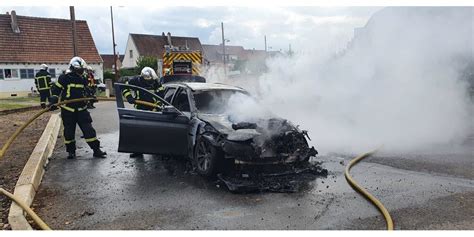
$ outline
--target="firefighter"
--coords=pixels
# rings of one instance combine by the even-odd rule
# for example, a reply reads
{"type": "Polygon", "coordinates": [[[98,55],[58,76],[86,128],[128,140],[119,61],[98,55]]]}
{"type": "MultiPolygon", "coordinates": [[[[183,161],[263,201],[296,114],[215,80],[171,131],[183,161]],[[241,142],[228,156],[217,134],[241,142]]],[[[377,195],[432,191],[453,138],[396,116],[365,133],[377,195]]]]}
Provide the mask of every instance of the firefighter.
{"type": "MultiPolygon", "coordinates": [[[[164,87],[160,83],[156,74],[152,68],[148,67],[144,67],[141,72],[141,75],[133,78],[126,83],[135,86],[141,87],[163,98],[164,87]]],[[[149,102],[161,107],[162,105],[160,101],[155,97],[148,94],[140,94],[139,91],[128,88],[123,90],[123,95],[131,105],[133,103],[135,108],[141,110],[157,111],[159,109],[156,107],[152,107],[135,103],[136,100],[139,100],[149,102]]]]}
{"type": "Polygon", "coordinates": [[[51,87],[51,75],[48,71],[48,67],[45,63],[40,66],[40,70],[36,73],[35,78],[35,83],[38,93],[39,91],[40,97],[40,102],[42,109],[46,108],[46,101],[47,99],[49,103],[49,98],[51,95],[50,89],[51,87]]]}
{"type": "MultiPolygon", "coordinates": [[[[158,81],[158,77],[152,68],[148,67],[144,67],[141,72],[141,75],[133,78],[127,82],[127,84],[137,86],[145,89],[163,98],[164,88],[158,81]]],[[[160,109],[156,107],[145,106],[147,105],[136,104],[136,100],[139,100],[149,102],[161,107],[162,103],[155,97],[148,94],[141,93],[137,90],[130,88],[124,89],[122,94],[127,100],[130,104],[134,104],[135,108],[140,110],[157,111],[160,109]]],[[[143,154],[139,153],[131,153],[130,158],[143,157],[143,154]]]]}
{"type": "MultiPolygon", "coordinates": [[[[94,72],[92,68],[93,67],[87,66],[87,69],[84,74],[88,82],[88,89],[90,90],[90,94],[94,96],[96,95],[97,87],[94,76],[94,72]]],[[[88,109],[91,109],[96,108],[93,101],[90,101],[88,104],[88,109]]]]}
{"type": "MultiPolygon", "coordinates": [[[[64,140],[68,154],[67,159],[74,159],[76,156],[75,152],[76,148],[75,143],[75,136],[76,124],[78,124],[83,133],[85,140],[93,151],[93,156],[99,158],[106,158],[106,153],[100,149],[100,143],[96,136],[96,132],[92,125],[92,119],[87,109],[87,101],[82,102],[77,102],[61,105],[61,115],[64,127],[64,140]]],[[[88,83],[86,79],[82,76],[87,65],[83,59],[79,57],[73,57],[69,64],[69,70],[65,75],[61,75],[56,83],[52,87],[52,94],[49,106],[51,111],[57,109],[57,107],[53,105],[61,98],[62,101],[67,100],[90,97],[90,93],[87,89],[88,83]]]]}

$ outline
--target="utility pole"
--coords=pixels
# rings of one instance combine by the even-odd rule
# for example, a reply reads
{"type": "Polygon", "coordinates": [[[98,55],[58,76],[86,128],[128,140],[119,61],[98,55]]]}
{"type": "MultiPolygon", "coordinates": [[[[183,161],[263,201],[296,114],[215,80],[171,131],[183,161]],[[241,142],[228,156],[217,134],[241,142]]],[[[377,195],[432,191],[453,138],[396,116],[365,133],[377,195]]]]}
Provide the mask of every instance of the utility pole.
{"type": "Polygon", "coordinates": [[[77,45],[76,29],[76,25],[75,16],[74,6],[70,6],[70,16],[72,24],[72,30],[73,48],[73,57],[76,56],[78,56],[77,45]]]}
{"type": "Polygon", "coordinates": [[[266,53],[267,51],[267,46],[266,35],[264,35],[265,51],[266,53]]]}
{"type": "Polygon", "coordinates": [[[224,27],[223,22],[221,22],[222,36],[223,53],[223,58],[224,72],[226,78],[227,76],[226,59],[225,44],[224,31],[224,27]]]}
{"type": "Polygon", "coordinates": [[[118,80],[119,73],[118,72],[117,63],[118,57],[116,53],[116,46],[114,32],[113,14],[112,6],[110,6],[111,20],[112,32],[113,48],[114,62],[115,82],[119,81],[118,80]]]}

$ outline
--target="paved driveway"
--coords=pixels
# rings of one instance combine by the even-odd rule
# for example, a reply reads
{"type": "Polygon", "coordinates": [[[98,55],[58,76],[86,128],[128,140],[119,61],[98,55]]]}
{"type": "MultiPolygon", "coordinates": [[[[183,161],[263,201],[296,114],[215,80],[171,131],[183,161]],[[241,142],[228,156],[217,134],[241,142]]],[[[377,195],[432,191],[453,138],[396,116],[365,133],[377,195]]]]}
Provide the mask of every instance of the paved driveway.
{"type": "MultiPolygon", "coordinates": [[[[232,194],[215,182],[185,172],[184,161],[166,161],[156,157],[146,156],[142,159],[130,159],[127,154],[117,153],[118,135],[117,113],[113,102],[102,102],[92,112],[95,126],[104,147],[109,154],[108,159],[94,159],[85,143],[79,141],[78,160],[66,160],[62,143],[57,147],[34,203],[37,212],[53,229],[385,229],[385,221],[367,201],[352,190],[344,179],[343,169],[352,156],[327,155],[319,157],[330,172],[327,178],[317,179],[301,192],[293,193],[232,194]]],[[[353,169],[352,174],[364,186],[382,201],[393,215],[396,229],[474,229],[474,183],[472,175],[472,149],[413,156],[397,155],[369,158],[353,169]],[[447,170],[442,168],[448,164],[452,167],[447,170]]]]}

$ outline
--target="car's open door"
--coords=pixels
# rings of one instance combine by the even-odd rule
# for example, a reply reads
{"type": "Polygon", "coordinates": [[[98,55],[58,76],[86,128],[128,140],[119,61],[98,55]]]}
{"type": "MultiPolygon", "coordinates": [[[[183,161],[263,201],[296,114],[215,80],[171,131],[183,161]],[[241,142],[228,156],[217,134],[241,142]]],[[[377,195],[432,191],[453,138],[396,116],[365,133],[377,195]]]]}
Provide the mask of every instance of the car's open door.
{"type": "Polygon", "coordinates": [[[187,115],[178,110],[162,98],[150,92],[143,88],[131,85],[115,83],[116,100],[119,117],[120,130],[118,152],[170,155],[187,155],[188,142],[189,118],[187,115]],[[165,105],[161,111],[152,111],[138,110],[130,106],[125,106],[122,91],[127,88],[131,89],[132,93],[139,92],[142,96],[146,93],[151,95],[160,101],[165,105]]]}

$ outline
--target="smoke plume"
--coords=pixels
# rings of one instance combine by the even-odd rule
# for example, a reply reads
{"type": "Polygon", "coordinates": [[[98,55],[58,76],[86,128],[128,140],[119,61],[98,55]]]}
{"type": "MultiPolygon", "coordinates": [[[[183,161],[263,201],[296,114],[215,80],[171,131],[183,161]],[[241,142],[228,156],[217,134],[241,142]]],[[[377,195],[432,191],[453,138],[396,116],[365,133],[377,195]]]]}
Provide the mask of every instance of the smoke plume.
{"type": "MultiPolygon", "coordinates": [[[[222,72],[214,71],[206,76],[211,81],[218,81],[242,86],[255,95],[265,107],[271,109],[273,113],[300,125],[302,129],[308,130],[314,146],[323,153],[332,152],[361,152],[383,145],[385,151],[407,152],[441,145],[461,143],[468,136],[473,134],[473,106],[468,93],[468,83],[462,77],[466,69],[473,66],[473,37],[474,33],[473,8],[415,7],[385,8],[374,14],[364,27],[356,29],[354,37],[347,45],[346,49],[338,52],[311,46],[291,57],[280,57],[267,60],[268,72],[256,78],[248,77],[222,80],[222,72]]],[[[239,109],[239,113],[254,113],[255,111],[239,109]]]]}

